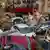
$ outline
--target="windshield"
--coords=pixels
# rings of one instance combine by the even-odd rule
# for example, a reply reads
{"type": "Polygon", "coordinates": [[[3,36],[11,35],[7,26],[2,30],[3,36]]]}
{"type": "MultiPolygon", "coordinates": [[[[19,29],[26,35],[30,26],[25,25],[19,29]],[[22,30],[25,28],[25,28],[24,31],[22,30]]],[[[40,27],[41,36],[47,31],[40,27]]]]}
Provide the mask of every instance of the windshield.
{"type": "Polygon", "coordinates": [[[24,27],[26,28],[20,28],[19,30],[20,32],[26,34],[24,33],[29,33],[33,32],[33,30],[30,26],[30,28],[28,27],[24,27]]]}
{"type": "Polygon", "coordinates": [[[20,19],[16,19],[12,22],[16,23],[15,22],[19,24],[19,23],[23,23],[24,22],[20,19]]]}

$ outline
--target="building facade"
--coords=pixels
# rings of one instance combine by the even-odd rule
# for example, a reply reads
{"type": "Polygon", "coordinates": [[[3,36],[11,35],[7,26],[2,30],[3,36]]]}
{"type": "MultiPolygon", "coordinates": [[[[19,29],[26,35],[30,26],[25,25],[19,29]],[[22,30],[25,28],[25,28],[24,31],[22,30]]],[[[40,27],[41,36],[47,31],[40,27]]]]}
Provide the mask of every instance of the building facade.
{"type": "Polygon", "coordinates": [[[38,0],[39,8],[38,7],[39,12],[42,12],[44,14],[50,14],[50,0],[38,0]]]}
{"type": "MultiPolygon", "coordinates": [[[[36,0],[37,5],[38,4],[38,10],[39,10],[39,12],[42,12],[42,13],[50,13],[50,0],[36,0]]],[[[8,1],[11,6],[13,4],[13,0],[0,0],[0,4],[1,2],[1,1],[3,6],[2,7],[5,7],[5,5],[4,4],[8,1]]],[[[19,1],[19,0],[14,0],[15,3],[15,5],[17,7],[17,5],[20,7],[21,6],[22,7],[21,5],[25,5],[26,8],[26,4],[23,4],[22,1],[25,3],[26,3],[27,0],[20,0],[21,2],[22,3],[20,6],[17,4],[17,1],[19,1]],[[16,4],[17,4],[17,5],[16,4]]],[[[35,0],[32,1],[32,0],[30,0],[30,2],[33,2],[34,4],[35,0]]],[[[18,2],[19,4],[20,2],[18,2]]],[[[29,2],[29,0],[28,1],[29,2]]],[[[29,5],[29,6],[31,6],[29,5]]],[[[6,4],[7,5],[7,4],[6,4]]]]}

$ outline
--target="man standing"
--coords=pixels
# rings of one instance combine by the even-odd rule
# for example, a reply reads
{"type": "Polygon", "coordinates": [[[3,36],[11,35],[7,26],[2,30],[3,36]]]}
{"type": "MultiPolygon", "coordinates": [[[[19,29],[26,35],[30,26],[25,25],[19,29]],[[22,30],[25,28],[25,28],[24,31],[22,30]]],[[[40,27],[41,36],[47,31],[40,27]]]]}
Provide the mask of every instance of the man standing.
{"type": "Polygon", "coordinates": [[[33,10],[33,14],[36,20],[39,21],[40,19],[40,22],[45,21],[45,20],[42,15],[42,13],[40,13],[36,8],[33,10]]]}
{"type": "Polygon", "coordinates": [[[32,15],[31,13],[27,13],[29,14],[28,21],[31,26],[33,26],[45,21],[45,19],[41,16],[43,15],[39,13],[37,9],[33,9],[32,15]]]}

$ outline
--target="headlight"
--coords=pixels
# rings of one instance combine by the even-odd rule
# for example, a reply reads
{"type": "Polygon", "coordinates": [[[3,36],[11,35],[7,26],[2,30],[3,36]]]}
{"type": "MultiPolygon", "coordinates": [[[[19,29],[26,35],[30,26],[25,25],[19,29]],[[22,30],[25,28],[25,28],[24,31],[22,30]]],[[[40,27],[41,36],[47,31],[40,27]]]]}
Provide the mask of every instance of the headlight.
{"type": "Polygon", "coordinates": [[[5,46],[4,49],[6,49],[10,48],[10,46],[5,46]]]}

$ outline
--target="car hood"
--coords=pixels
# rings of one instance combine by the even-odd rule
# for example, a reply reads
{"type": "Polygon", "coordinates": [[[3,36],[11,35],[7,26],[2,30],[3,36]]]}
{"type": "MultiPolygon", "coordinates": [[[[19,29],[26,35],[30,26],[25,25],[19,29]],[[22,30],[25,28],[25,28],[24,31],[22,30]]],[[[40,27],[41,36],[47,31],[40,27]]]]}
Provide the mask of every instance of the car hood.
{"type": "Polygon", "coordinates": [[[33,36],[35,37],[36,36],[35,32],[30,32],[32,33],[26,33],[25,35],[30,37],[33,36]]]}
{"type": "Polygon", "coordinates": [[[16,32],[8,35],[12,36],[10,35],[15,36],[25,36],[25,35],[29,37],[35,36],[34,37],[36,36],[35,32],[27,33],[26,34],[20,33],[19,33],[16,32]]]}

